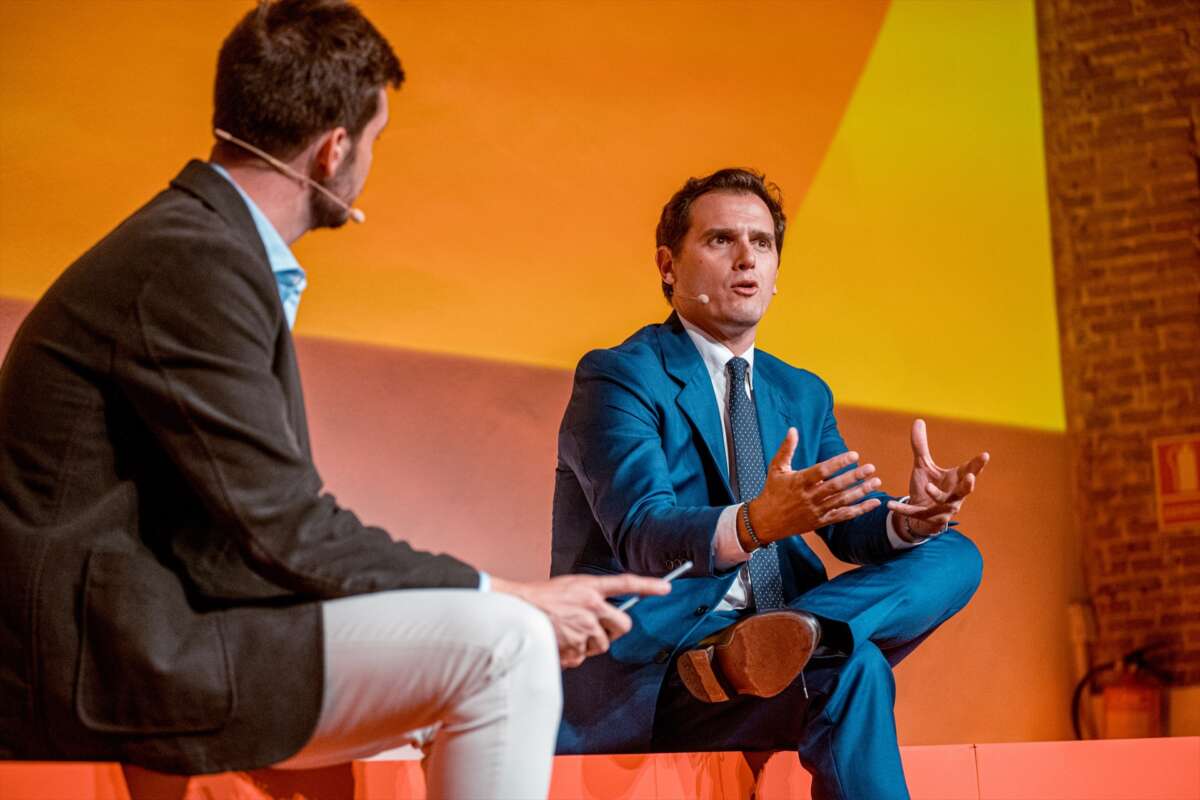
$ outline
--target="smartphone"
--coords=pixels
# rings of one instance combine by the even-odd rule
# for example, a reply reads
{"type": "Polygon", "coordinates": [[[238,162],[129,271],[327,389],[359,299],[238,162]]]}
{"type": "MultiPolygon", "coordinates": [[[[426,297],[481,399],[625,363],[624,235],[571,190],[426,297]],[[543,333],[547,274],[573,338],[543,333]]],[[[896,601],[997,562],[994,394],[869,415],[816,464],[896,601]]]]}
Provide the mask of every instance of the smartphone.
{"type": "MultiPolygon", "coordinates": [[[[664,578],[668,582],[672,581],[686,572],[693,567],[693,563],[689,560],[667,574],[664,578]]],[[[635,596],[626,600],[618,606],[618,610],[623,611],[627,611],[635,605],[638,601],[642,599],[642,596],[635,596]]]]}

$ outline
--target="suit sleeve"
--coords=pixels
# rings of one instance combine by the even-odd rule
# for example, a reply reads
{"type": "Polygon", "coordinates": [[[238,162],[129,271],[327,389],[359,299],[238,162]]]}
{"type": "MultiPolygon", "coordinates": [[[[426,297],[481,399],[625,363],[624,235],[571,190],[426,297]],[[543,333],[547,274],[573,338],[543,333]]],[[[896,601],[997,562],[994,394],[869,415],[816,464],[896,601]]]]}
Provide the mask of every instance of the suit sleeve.
{"type": "Polygon", "coordinates": [[[213,238],[211,230],[191,236],[176,233],[149,244],[158,264],[134,303],[128,340],[121,343],[114,357],[114,372],[120,388],[218,524],[228,528],[250,568],[282,588],[323,599],[389,589],[428,587],[477,587],[480,580],[477,570],[450,557],[422,552],[392,538],[383,530],[366,526],[322,491],[321,480],[288,421],[288,397],[272,371],[283,316],[268,272],[238,242],[213,238]]]}
{"type": "MultiPolygon", "coordinates": [[[[860,503],[872,498],[880,499],[880,507],[852,520],[824,527],[817,531],[836,557],[849,563],[862,564],[880,563],[894,556],[894,551],[888,539],[886,529],[888,511],[885,504],[892,497],[882,492],[872,492],[862,499],[860,503]]],[[[841,437],[833,411],[833,396],[827,385],[820,382],[827,397],[827,403],[821,427],[820,441],[816,464],[845,452],[849,449],[841,437]]]]}
{"type": "Polygon", "coordinates": [[[624,569],[641,574],[662,576],[684,559],[694,562],[689,576],[715,575],[713,536],[722,507],[678,505],[660,432],[660,414],[628,357],[612,351],[594,351],[585,356],[577,368],[572,396],[560,432],[560,458],[574,473],[609,546],[624,569]]]}

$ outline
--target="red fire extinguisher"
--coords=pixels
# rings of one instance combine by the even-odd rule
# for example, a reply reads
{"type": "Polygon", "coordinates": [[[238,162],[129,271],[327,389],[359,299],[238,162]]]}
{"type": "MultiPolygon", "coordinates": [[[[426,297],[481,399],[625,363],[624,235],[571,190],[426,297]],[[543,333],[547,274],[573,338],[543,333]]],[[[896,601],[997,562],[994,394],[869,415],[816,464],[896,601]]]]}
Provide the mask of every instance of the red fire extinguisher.
{"type": "Polygon", "coordinates": [[[1164,685],[1155,675],[1134,665],[1128,667],[1122,662],[1117,667],[1115,680],[1103,688],[1104,737],[1110,739],[1157,737],[1165,735],[1165,728],[1163,723],[1164,685]]]}
{"type": "Polygon", "coordinates": [[[1084,738],[1083,714],[1085,695],[1096,690],[1092,687],[1102,685],[1103,711],[1100,732],[1105,738],[1130,738],[1163,736],[1166,732],[1164,708],[1166,688],[1172,676],[1150,662],[1148,654],[1167,647],[1169,643],[1157,642],[1135,650],[1116,660],[1093,666],[1076,685],[1072,698],[1072,720],[1077,740],[1084,738]]]}

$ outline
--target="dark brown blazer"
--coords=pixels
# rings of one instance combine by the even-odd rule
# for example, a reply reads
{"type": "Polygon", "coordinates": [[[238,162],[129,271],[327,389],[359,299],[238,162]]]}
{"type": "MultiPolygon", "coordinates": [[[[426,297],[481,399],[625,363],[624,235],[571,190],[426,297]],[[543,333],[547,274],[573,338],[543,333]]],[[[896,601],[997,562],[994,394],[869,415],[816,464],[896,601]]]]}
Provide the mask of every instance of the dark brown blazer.
{"type": "Polygon", "coordinates": [[[121,760],[171,772],[198,773],[263,766],[288,757],[305,744],[320,711],[323,675],[320,600],[391,589],[478,586],[478,571],[448,556],[419,552],[362,523],[327,494],[313,465],[292,339],[263,246],[244,202],[227,180],[195,160],[161,193],[70,266],[29,313],[0,368],[0,758],[121,760]]]}

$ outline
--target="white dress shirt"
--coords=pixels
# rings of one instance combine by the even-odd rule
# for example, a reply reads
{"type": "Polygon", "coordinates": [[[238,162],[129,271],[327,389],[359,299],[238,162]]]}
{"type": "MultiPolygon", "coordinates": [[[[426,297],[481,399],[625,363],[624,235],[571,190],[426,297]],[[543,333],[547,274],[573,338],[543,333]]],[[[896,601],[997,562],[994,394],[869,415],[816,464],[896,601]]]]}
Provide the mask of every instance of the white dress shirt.
{"type": "MultiPolygon", "coordinates": [[[[751,596],[750,577],[747,563],[750,556],[742,547],[737,535],[737,514],[741,504],[725,507],[718,519],[712,542],[715,566],[719,569],[728,569],[742,563],[736,579],[716,610],[734,610],[747,608],[751,596]]],[[[729,360],[735,357],[734,353],[680,315],[680,321],[698,351],[709,374],[722,424],[729,474],[733,474],[730,454],[732,450],[728,405],[728,377],[726,366],[729,360]]],[[[889,511],[886,523],[887,538],[894,549],[906,549],[922,542],[909,543],[903,540],[894,529],[894,513],[889,511]]],[[[753,387],[754,345],[740,356],[748,363],[745,391],[752,398],[753,387]]],[[[768,463],[769,456],[764,451],[764,464],[768,463]]]]}

